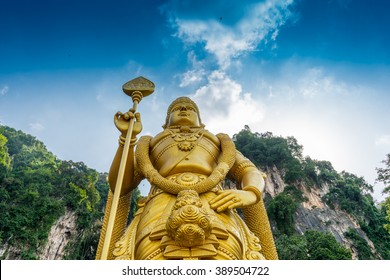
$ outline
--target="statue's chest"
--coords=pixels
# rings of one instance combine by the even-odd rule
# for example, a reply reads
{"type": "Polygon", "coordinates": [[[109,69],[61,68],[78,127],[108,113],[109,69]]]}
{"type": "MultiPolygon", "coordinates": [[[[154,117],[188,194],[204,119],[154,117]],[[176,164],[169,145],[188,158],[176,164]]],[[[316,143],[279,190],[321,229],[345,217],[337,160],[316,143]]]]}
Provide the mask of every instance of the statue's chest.
{"type": "Polygon", "coordinates": [[[150,154],[153,165],[162,173],[167,173],[164,171],[172,171],[172,169],[178,168],[182,171],[189,171],[202,170],[204,169],[208,174],[217,163],[220,152],[219,148],[215,144],[205,137],[201,135],[187,134],[176,134],[174,135],[167,135],[153,146],[150,154]]]}

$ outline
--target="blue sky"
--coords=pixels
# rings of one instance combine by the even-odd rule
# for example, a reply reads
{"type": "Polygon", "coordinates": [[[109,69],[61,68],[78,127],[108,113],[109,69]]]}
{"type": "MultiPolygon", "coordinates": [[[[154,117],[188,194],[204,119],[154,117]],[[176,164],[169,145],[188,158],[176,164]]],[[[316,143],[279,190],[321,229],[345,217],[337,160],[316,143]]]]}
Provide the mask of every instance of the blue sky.
{"type": "Polygon", "coordinates": [[[261,132],[272,131],[275,135],[294,136],[304,147],[304,154],[319,160],[330,160],[338,172],[344,170],[362,176],[375,187],[375,197],[380,201],[382,185],[375,182],[376,174],[375,169],[390,151],[390,31],[390,19],[387,15],[390,5],[388,1],[333,0],[195,1],[99,1],[63,0],[41,1],[3,0],[0,5],[0,122],[32,134],[45,143],[49,149],[61,159],[81,161],[100,171],[107,171],[117,146],[118,134],[113,124],[113,115],[118,111],[125,111],[131,107],[131,100],[121,90],[122,83],[141,75],[151,79],[156,85],[156,92],[143,100],[139,106],[146,134],[155,134],[161,130],[167,106],[176,96],[189,96],[198,102],[203,122],[211,132],[238,133],[247,123],[253,131],[261,132]]]}

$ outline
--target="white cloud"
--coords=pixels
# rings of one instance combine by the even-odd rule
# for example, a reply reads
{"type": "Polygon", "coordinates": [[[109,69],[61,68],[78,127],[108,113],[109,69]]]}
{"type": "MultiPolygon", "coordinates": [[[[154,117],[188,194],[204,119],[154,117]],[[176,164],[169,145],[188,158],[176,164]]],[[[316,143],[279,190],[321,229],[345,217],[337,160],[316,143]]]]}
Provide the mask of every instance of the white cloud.
{"type": "Polygon", "coordinates": [[[299,81],[298,85],[299,87],[299,91],[303,96],[305,98],[313,98],[321,94],[327,96],[332,94],[334,95],[347,94],[348,92],[347,85],[341,81],[337,81],[334,77],[330,75],[326,75],[322,69],[314,67],[308,70],[305,74],[299,81]]]}
{"type": "Polygon", "coordinates": [[[343,81],[335,77],[334,74],[329,73],[324,68],[318,67],[307,67],[287,65],[283,71],[282,75],[276,80],[268,80],[264,79],[259,82],[259,88],[267,93],[270,99],[279,99],[298,100],[302,99],[306,101],[326,99],[331,100],[342,97],[350,96],[354,94],[360,94],[364,89],[358,85],[354,86],[343,81]]]}
{"type": "Polygon", "coordinates": [[[179,86],[182,87],[186,87],[200,82],[203,81],[206,71],[203,69],[192,69],[194,70],[189,70],[183,74],[181,76],[181,80],[179,86]]]}
{"type": "Polygon", "coordinates": [[[185,87],[198,84],[198,83],[203,81],[204,80],[207,73],[205,69],[204,64],[203,62],[198,60],[194,51],[190,51],[187,56],[188,63],[190,64],[190,70],[189,70],[182,74],[178,75],[180,79],[180,83],[179,86],[181,87],[185,87]]]}
{"type": "Polygon", "coordinates": [[[43,131],[45,129],[44,125],[38,122],[34,122],[36,123],[29,123],[29,126],[32,131],[35,132],[43,131]]]}
{"type": "Polygon", "coordinates": [[[243,93],[241,85],[227,76],[225,72],[221,71],[215,71],[210,74],[208,81],[208,84],[198,89],[192,97],[199,107],[200,107],[202,122],[206,124],[206,128],[215,133],[224,132],[231,135],[241,130],[246,124],[250,125],[253,123],[261,122],[264,116],[264,106],[259,102],[253,99],[251,93],[243,93]]]}
{"type": "Polygon", "coordinates": [[[375,145],[378,146],[390,146],[390,135],[383,135],[379,137],[378,137],[375,142],[375,145]]]}
{"type": "Polygon", "coordinates": [[[4,95],[8,93],[9,89],[10,88],[6,85],[4,86],[0,89],[0,95],[4,95]]]}
{"type": "Polygon", "coordinates": [[[187,44],[204,43],[205,50],[214,55],[217,59],[219,67],[226,69],[230,64],[232,59],[241,55],[247,52],[255,50],[258,45],[262,42],[267,43],[268,40],[275,41],[279,29],[291,15],[289,8],[293,1],[291,0],[269,0],[257,4],[233,27],[223,25],[220,21],[212,20],[190,20],[177,18],[176,23],[178,31],[176,35],[187,44]]]}

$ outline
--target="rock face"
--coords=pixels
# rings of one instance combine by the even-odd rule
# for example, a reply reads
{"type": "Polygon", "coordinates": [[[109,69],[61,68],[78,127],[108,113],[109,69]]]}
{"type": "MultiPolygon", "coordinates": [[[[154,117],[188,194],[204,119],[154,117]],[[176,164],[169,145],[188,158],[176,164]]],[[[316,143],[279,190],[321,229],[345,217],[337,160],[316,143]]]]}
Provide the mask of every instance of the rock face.
{"type": "Polygon", "coordinates": [[[1,259],[10,260],[19,260],[21,259],[20,254],[21,256],[21,251],[18,249],[9,245],[8,242],[7,242],[0,246],[0,255],[1,259]]]}
{"type": "Polygon", "coordinates": [[[70,239],[76,235],[76,216],[74,212],[68,211],[63,216],[59,218],[55,224],[52,227],[49,234],[47,243],[45,245],[40,255],[39,254],[39,259],[44,260],[59,260],[63,258],[64,254],[64,250],[70,239]]]}
{"type": "Polygon", "coordinates": [[[278,169],[274,166],[273,168],[268,168],[265,172],[267,176],[265,179],[265,192],[269,194],[273,197],[280,193],[284,191],[286,185],[285,184],[282,178],[282,175],[278,169]]]}
{"type": "MultiPolygon", "coordinates": [[[[296,233],[301,234],[310,229],[325,232],[329,232],[333,234],[338,242],[352,250],[352,259],[357,259],[357,252],[352,243],[344,234],[351,228],[355,229],[360,236],[366,240],[373,254],[379,259],[382,257],[375,251],[375,246],[360,227],[357,221],[347,213],[339,209],[331,209],[327,204],[322,201],[321,197],[329,192],[329,186],[325,184],[320,186],[314,186],[308,187],[303,184],[298,186],[304,197],[305,201],[300,204],[295,216],[295,227],[296,233]]],[[[286,186],[282,178],[282,174],[275,168],[265,170],[267,175],[265,192],[273,197],[282,192],[286,186]]]]}
{"type": "Polygon", "coordinates": [[[371,241],[353,218],[343,211],[330,209],[326,204],[323,208],[319,208],[309,209],[302,206],[299,207],[296,213],[295,222],[296,231],[301,234],[310,229],[319,231],[332,233],[338,242],[351,249],[353,259],[358,259],[357,252],[350,240],[343,235],[351,228],[355,229],[360,236],[366,240],[373,254],[379,259],[382,257],[376,252],[374,244],[371,241]]]}
{"type": "MultiPolygon", "coordinates": [[[[37,258],[43,260],[59,260],[63,258],[64,254],[64,250],[69,241],[77,235],[76,226],[76,216],[74,212],[68,211],[63,216],[58,219],[51,229],[46,243],[37,258]]],[[[22,249],[14,248],[16,247],[9,246],[8,241],[0,247],[0,258],[8,260],[17,260],[21,259],[22,249]]]]}

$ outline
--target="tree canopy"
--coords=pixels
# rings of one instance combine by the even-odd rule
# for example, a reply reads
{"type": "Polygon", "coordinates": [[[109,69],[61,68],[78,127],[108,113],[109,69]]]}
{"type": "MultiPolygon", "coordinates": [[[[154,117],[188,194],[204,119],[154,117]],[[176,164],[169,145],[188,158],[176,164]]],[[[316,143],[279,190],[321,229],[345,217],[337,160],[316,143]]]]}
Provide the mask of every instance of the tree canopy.
{"type": "MultiPolygon", "coordinates": [[[[382,182],[386,185],[383,191],[383,194],[390,194],[390,153],[386,155],[386,159],[381,162],[385,164],[385,167],[377,168],[377,172],[378,178],[377,176],[377,181],[382,182]]],[[[385,224],[384,227],[388,232],[390,235],[390,196],[388,196],[384,202],[382,204],[386,212],[386,219],[388,223],[385,224]]]]}
{"type": "MultiPolygon", "coordinates": [[[[295,215],[300,203],[304,200],[299,186],[305,186],[309,192],[311,187],[322,188],[326,186],[329,191],[322,197],[322,201],[334,209],[339,209],[346,212],[356,219],[362,229],[374,244],[377,250],[383,258],[390,259],[390,224],[386,222],[386,210],[387,212],[387,222],[390,222],[390,198],[388,198],[381,208],[376,205],[371,195],[373,188],[364,178],[344,171],[339,173],[335,170],[330,162],[311,159],[303,156],[303,148],[294,137],[287,137],[275,136],[271,132],[261,133],[253,132],[247,126],[233,137],[237,148],[260,168],[266,170],[276,167],[282,175],[284,182],[288,185],[283,192],[278,194],[272,199],[266,199],[267,209],[270,220],[275,224],[275,236],[285,242],[285,238],[291,238],[296,241],[293,237],[295,233],[295,215]],[[287,235],[284,239],[278,236],[287,235]]],[[[384,168],[378,168],[378,180],[388,185],[384,192],[390,192],[390,153],[386,158],[384,168]]],[[[355,234],[351,233],[345,236],[358,244],[363,244],[355,234]]],[[[304,241],[294,245],[297,249],[302,248],[304,241]]],[[[367,254],[360,252],[361,258],[367,258],[367,254]]],[[[365,250],[364,246],[358,246],[361,250],[365,250]]],[[[323,255],[326,256],[327,251],[322,251],[323,255]]]]}
{"type": "MultiPolygon", "coordinates": [[[[106,175],[89,168],[82,162],[63,161],[56,158],[52,153],[48,151],[43,143],[31,136],[6,126],[0,126],[0,210],[2,214],[0,218],[0,242],[18,248],[21,252],[21,259],[34,259],[46,241],[51,227],[58,218],[65,213],[66,209],[73,211],[77,214],[77,225],[80,235],[91,235],[95,234],[92,230],[103,214],[105,199],[100,199],[106,197],[108,188],[105,179],[106,175]]],[[[95,252],[90,252],[83,255],[73,256],[78,259],[90,258],[95,252]]]]}

